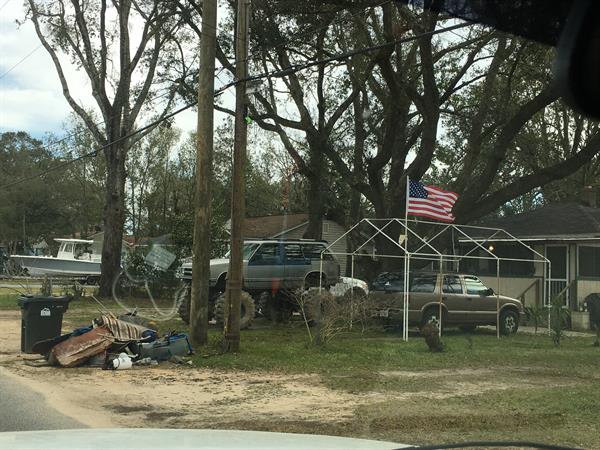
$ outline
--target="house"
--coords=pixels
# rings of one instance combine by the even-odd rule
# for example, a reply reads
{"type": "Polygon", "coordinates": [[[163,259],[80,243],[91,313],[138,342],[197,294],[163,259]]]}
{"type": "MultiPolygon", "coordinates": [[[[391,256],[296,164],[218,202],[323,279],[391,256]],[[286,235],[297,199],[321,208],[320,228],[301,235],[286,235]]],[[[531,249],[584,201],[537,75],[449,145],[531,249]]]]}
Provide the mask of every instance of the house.
{"type": "MultiPolygon", "coordinates": [[[[307,229],[309,220],[306,213],[277,215],[246,218],[243,227],[243,235],[244,239],[260,238],[279,239],[301,239],[307,229]]],[[[336,243],[330,249],[340,264],[340,274],[349,274],[347,271],[348,265],[347,258],[340,253],[346,253],[348,243],[345,237],[336,242],[347,231],[344,226],[332,220],[324,219],[322,226],[322,239],[330,244],[336,243]]],[[[371,250],[371,247],[366,247],[365,253],[371,250]]],[[[226,225],[226,229],[230,229],[229,221],[226,225]]]]}
{"type": "MultiPolygon", "coordinates": [[[[542,262],[500,261],[500,293],[524,300],[526,305],[547,303],[558,294],[564,291],[565,304],[572,310],[577,311],[581,310],[585,298],[592,293],[600,293],[600,211],[593,197],[590,201],[552,204],[525,213],[484,221],[481,226],[504,229],[517,239],[505,238],[499,240],[479,238],[484,246],[500,257],[519,259],[537,259],[533,251],[518,243],[517,238],[550,261],[550,269],[542,262]]],[[[497,279],[496,262],[492,260],[472,260],[466,263],[460,268],[477,274],[490,286],[496,286],[497,279]]]]}

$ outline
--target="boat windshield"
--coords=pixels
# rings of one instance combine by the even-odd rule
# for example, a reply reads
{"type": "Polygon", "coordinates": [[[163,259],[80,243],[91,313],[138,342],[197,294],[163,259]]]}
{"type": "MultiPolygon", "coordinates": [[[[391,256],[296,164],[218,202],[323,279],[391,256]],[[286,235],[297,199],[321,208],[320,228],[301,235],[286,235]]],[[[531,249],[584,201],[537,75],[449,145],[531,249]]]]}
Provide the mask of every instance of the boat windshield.
{"type": "Polygon", "coordinates": [[[75,250],[74,254],[76,259],[80,259],[83,257],[89,258],[93,251],[90,243],[81,243],[79,244],[75,245],[75,250]]]}

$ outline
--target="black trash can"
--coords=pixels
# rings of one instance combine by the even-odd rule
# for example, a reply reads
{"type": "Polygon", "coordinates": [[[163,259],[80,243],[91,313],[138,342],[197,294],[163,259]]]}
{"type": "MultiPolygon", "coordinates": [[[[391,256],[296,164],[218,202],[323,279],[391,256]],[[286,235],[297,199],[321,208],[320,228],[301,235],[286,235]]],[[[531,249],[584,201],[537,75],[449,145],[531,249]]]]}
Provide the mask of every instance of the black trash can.
{"type": "Polygon", "coordinates": [[[48,339],[60,336],[61,332],[63,315],[67,310],[72,297],[67,296],[63,297],[29,296],[19,298],[18,303],[21,308],[22,316],[21,343],[21,351],[25,353],[32,353],[32,348],[35,343],[48,339]]]}

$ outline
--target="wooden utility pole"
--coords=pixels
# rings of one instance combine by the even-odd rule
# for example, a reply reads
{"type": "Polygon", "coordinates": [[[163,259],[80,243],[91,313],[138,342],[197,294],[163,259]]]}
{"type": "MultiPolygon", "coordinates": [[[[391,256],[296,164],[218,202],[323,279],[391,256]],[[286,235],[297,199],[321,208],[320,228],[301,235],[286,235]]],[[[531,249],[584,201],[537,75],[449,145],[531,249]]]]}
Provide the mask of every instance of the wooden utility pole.
{"type": "Polygon", "coordinates": [[[210,255],[211,189],[213,154],[214,90],[216,33],[217,19],[217,0],[203,0],[198,89],[197,148],[196,160],[195,213],[193,247],[192,280],[190,315],[190,332],[193,342],[198,345],[206,344],[208,340],[208,309],[209,303],[210,255]]]}
{"type": "MultiPolygon", "coordinates": [[[[240,81],[236,86],[236,103],[234,149],[232,202],[231,207],[231,247],[226,289],[226,317],[224,329],[225,346],[227,351],[235,352],[239,350],[240,342],[240,329],[241,295],[243,272],[243,262],[242,258],[243,242],[242,228],[245,215],[245,179],[244,175],[246,159],[247,137],[247,125],[246,120],[247,112],[246,89],[246,81],[240,81]]],[[[247,78],[248,32],[249,28],[248,20],[250,5],[250,0],[237,0],[237,23],[235,36],[236,80],[243,80],[247,78]]]]}

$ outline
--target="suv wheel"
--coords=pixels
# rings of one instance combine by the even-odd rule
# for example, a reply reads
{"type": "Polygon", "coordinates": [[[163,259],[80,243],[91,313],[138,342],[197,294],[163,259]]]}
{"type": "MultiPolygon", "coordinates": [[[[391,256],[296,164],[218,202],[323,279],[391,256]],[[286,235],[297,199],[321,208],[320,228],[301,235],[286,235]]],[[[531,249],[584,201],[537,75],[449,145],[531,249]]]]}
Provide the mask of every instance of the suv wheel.
{"type": "MultiPolygon", "coordinates": [[[[255,306],[253,298],[246,291],[242,291],[240,299],[241,303],[240,324],[240,329],[247,329],[251,324],[255,315],[255,306]]],[[[225,308],[226,296],[224,292],[216,298],[215,303],[214,314],[217,324],[222,327],[225,320],[225,308]]]]}
{"type": "Polygon", "coordinates": [[[430,307],[424,312],[421,323],[421,329],[426,325],[430,324],[436,326],[439,330],[441,326],[443,332],[444,325],[444,321],[445,317],[442,314],[442,321],[440,321],[439,309],[430,307]]]}
{"type": "Polygon", "coordinates": [[[519,316],[515,311],[511,310],[504,310],[500,315],[500,333],[503,335],[507,335],[514,334],[517,332],[519,324],[519,316]]]}

